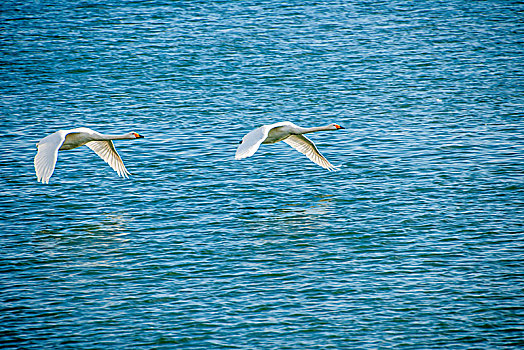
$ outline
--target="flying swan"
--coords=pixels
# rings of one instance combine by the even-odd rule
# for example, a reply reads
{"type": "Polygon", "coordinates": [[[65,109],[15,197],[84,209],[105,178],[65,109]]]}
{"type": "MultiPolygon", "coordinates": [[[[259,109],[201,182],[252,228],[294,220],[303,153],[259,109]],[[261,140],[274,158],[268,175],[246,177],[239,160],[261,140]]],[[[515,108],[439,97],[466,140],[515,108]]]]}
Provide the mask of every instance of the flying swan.
{"type": "Polygon", "coordinates": [[[273,124],[264,125],[250,132],[244,136],[236,152],[235,159],[241,159],[252,156],[258,149],[261,144],[270,144],[282,141],[288,144],[299,152],[304,154],[313,162],[330,171],[336,170],[336,167],[331,164],[318,150],[314,143],[302,134],[320,131],[346,129],[335,123],[320,127],[302,128],[290,122],[281,122],[273,124]]]}
{"type": "Polygon", "coordinates": [[[41,139],[37,145],[38,150],[34,159],[34,163],[37,180],[47,184],[53,173],[57,159],[59,150],[70,150],[85,145],[91,149],[122,177],[127,178],[130,174],[125,167],[113,144],[112,140],[136,139],[144,137],[137,133],[132,132],[121,135],[104,135],[85,127],[68,130],[60,130],[41,139]]]}

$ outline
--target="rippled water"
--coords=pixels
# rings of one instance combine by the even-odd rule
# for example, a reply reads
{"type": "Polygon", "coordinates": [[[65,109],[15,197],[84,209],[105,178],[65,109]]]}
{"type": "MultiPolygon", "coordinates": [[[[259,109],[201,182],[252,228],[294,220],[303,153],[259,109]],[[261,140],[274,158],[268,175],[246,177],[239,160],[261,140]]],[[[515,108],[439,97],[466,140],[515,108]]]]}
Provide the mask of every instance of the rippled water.
{"type": "Polygon", "coordinates": [[[45,349],[199,349],[230,348],[253,349],[429,348],[472,349],[518,348],[524,344],[523,276],[524,161],[522,3],[507,1],[352,1],[328,2],[298,1],[32,1],[7,1],[0,4],[0,202],[1,248],[0,273],[0,343],[2,348],[45,349]],[[50,185],[37,184],[33,166],[36,142],[51,132],[85,125],[103,133],[140,132],[146,139],[114,142],[133,177],[123,181],[87,147],[61,153],[50,185]],[[242,136],[256,126],[285,120],[307,127],[337,122],[348,129],[311,135],[322,153],[342,170],[330,174],[284,144],[265,145],[251,158],[236,162],[233,155],[242,136]]]}

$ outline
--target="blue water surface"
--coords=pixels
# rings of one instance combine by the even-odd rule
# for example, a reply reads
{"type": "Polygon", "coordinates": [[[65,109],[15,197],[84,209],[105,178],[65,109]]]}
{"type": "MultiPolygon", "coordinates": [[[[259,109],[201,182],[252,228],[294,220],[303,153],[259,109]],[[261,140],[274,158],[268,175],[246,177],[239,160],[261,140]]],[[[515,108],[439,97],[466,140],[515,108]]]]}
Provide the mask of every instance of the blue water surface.
{"type": "Polygon", "coordinates": [[[524,144],[523,3],[516,1],[406,1],[203,1],[6,1],[0,3],[0,346],[4,349],[514,349],[524,346],[524,144]],[[82,126],[110,135],[134,131],[147,136],[143,140],[114,142],[132,177],[123,180],[87,147],[61,152],[49,185],[37,183],[33,165],[37,141],[54,131],[82,126]],[[339,123],[348,129],[310,135],[322,153],[341,170],[329,173],[283,143],[262,146],[253,157],[238,161],[233,158],[240,138],[254,127],[285,120],[305,127],[339,123]]]}

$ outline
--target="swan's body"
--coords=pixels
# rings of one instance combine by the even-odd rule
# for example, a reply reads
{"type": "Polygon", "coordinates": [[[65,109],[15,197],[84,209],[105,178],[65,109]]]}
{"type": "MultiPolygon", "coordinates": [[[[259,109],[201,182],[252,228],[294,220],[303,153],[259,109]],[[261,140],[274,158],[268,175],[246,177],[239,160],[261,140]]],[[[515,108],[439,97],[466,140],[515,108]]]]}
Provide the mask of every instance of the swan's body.
{"type": "Polygon", "coordinates": [[[264,125],[250,132],[244,136],[236,152],[235,159],[241,159],[252,156],[258,149],[261,144],[269,144],[283,141],[301,153],[307,156],[313,162],[330,171],[337,170],[318,150],[314,143],[302,134],[321,131],[345,129],[337,124],[331,124],[319,127],[305,128],[300,127],[290,122],[280,122],[274,124],[264,125]]]}
{"type": "Polygon", "coordinates": [[[122,177],[127,178],[130,174],[125,167],[113,144],[112,140],[118,140],[144,138],[142,136],[133,132],[121,135],[104,135],[85,127],[68,130],[60,130],[43,138],[37,145],[38,151],[34,159],[34,163],[37,180],[47,184],[53,173],[57,159],[59,150],[70,150],[85,145],[91,149],[105,161],[113,169],[122,177]]]}

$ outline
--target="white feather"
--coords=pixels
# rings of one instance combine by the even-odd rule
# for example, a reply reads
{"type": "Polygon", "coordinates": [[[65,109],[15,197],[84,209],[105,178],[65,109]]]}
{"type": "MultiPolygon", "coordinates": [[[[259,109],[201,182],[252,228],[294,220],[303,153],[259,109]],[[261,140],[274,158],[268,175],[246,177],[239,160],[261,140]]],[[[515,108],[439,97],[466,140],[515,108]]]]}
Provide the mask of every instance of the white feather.
{"type": "Polygon", "coordinates": [[[131,174],[127,171],[121,158],[117,152],[112,141],[108,140],[109,141],[89,141],[86,145],[105,161],[111,168],[117,172],[119,176],[126,178],[131,174]]]}
{"type": "Polygon", "coordinates": [[[43,138],[37,145],[38,150],[34,159],[34,163],[37,180],[47,184],[54,171],[58,156],[58,150],[70,150],[85,145],[91,149],[115,170],[119,176],[127,178],[130,174],[125,167],[113,144],[112,140],[118,140],[142,138],[143,137],[133,132],[121,135],[104,135],[90,129],[81,127],[69,130],[60,130],[43,138]]]}
{"type": "Polygon", "coordinates": [[[265,125],[253,130],[244,136],[241,143],[238,147],[236,152],[235,159],[241,159],[252,156],[258,149],[262,143],[267,144],[283,141],[301,153],[307,156],[313,162],[330,171],[337,170],[318,150],[314,143],[302,134],[311,132],[344,129],[336,124],[330,124],[322,127],[304,128],[298,126],[290,122],[280,122],[275,124],[265,125]]]}
{"type": "Polygon", "coordinates": [[[43,138],[37,145],[38,151],[34,159],[34,163],[37,180],[43,183],[48,183],[50,178],[54,171],[58,155],[58,151],[65,139],[68,132],[63,130],[61,130],[43,138]]]}
{"type": "Polygon", "coordinates": [[[334,171],[338,169],[330,163],[318,150],[316,146],[313,142],[303,135],[292,135],[282,141],[295,149],[299,152],[307,156],[311,161],[324,168],[330,171],[334,171]]]}

